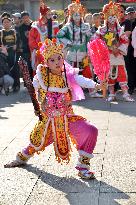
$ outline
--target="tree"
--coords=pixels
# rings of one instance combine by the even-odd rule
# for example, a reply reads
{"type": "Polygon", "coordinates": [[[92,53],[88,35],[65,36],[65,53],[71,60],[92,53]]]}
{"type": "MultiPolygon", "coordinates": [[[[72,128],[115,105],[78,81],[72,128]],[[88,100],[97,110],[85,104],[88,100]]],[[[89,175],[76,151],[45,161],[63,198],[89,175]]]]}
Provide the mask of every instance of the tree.
{"type": "Polygon", "coordinates": [[[6,0],[0,0],[0,5],[1,5],[7,2],[6,0]]]}

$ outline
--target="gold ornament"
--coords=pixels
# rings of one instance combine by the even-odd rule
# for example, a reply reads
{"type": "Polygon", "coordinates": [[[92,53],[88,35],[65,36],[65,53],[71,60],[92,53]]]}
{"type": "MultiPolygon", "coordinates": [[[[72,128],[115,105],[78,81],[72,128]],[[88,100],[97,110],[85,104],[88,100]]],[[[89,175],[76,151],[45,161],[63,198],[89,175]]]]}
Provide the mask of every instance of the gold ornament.
{"type": "Polygon", "coordinates": [[[62,52],[63,48],[63,45],[61,44],[57,44],[57,43],[56,39],[52,39],[52,42],[50,39],[46,39],[44,43],[42,45],[40,49],[40,50],[36,51],[38,52],[40,51],[40,52],[44,57],[45,62],[47,62],[47,61],[52,55],[57,54],[63,55],[63,50],[62,52]]]}
{"type": "Polygon", "coordinates": [[[104,15],[104,19],[107,20],[109,16],[114,16],[115,15],[118,19],[120,17],[121,11],[121,7],[119,3],[117,3],[110,1],[109,4],[104,5],[103,10],[104,15]]]}
{"type": "Polygon", "coordinates": [[[68,7],[68,11],[70,16],[71,16],[75,13],[79,13],[81,17],[85,17],[84,16],[86,12],[86,11],[85,7],[80,3],[80,0],[75,0],[77,1],[73,1],[73,3],[71,3],[68,7]]]}

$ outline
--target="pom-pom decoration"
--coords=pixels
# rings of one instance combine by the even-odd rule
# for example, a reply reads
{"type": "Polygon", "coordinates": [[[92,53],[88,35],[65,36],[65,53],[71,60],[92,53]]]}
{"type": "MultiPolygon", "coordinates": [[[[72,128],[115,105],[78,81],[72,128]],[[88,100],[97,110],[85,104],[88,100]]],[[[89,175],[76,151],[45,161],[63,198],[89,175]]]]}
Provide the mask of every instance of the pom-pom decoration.
{"type": "Polygon", "coordinates": [[[105,80],[105,78],[108,79],[110,68],[110,56],[108,48],[105,43],[105,42],[100,39],[96,39],[92,41],[93,42],[88,43],[88,52],[92,63],[94,67],[94,73],[98,76],[99,80],[105,80]]]}
{"type": "MultiPolygon", "coordinates": [[[[94,72],[97,76],[100,81],[107,82],[109,77],[110,69],[110,56],[108,48],[105,43],[105,42],[100,39],[96,39],[89,43],[88,44],[88,52],[92,63],[94,67],[94,72]]],[[[105,98],[106,94],[106,90],[107,89],[103,90],[103,95],[105,98]]]]}

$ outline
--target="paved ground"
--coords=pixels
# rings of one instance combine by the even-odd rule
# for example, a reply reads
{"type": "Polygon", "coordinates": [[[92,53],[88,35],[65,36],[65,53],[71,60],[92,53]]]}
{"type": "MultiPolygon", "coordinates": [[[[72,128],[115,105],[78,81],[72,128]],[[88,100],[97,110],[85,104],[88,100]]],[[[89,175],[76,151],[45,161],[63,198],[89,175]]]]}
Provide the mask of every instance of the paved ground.
{"type": "Polygon", "coordinates": [[[45,152],[44,152],[30,160],[29,164],[24,168],[3,169],[3,164],[15,158],[16,152],[18,151],[28,143],[29,134],[37,119],[34,115],[32,105],[25,89],[22,87],[20,94],[12,94],[7,97],[0,94],[0,205],[70,205],[136,205],[136,103],[124,103],[118,94],[119,102],[110,104],[105,102],[104,99],[90,99],[87,95],[87,99],[74,105],[75,112],[85,117],[99,128],[99,136],[97,145],[95,151],[95,157],[91,163],[92,168],[96,173],[96,179],[92,181],[83,181],[76,176],[77,172],[74,168],[77,158],[77,153],[74,149],[71,162],[69,166],[57,164],[54,158],[53,146],[48,147],[45,152]]]}

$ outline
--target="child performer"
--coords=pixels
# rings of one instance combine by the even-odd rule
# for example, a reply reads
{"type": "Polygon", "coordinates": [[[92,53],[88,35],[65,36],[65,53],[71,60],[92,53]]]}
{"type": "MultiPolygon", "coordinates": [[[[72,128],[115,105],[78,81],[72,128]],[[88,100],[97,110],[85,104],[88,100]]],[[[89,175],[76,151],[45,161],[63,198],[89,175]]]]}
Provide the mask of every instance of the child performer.
{"type": "Polygon", "coordinates": [[[55,155],[59,163],[65,161],[68,163],[70,160],[71,142],[75,144],[77,149],[79,153],[79,158],[76,167],[78,174],[81,178],[90,179],[94,178],[94,173],[89,170],[90,166],[90,160],[93,156],[93,151],[96,144],[97,137],[98,131],[94,126],[90,124],[82,117],[74,114],[71,103],[72,99],[75,100],[82,99],[84,98],[82,90],[78,84],[84,87],[98,89],[103,88],[103,84],[99,85],[91,80],[78,75],[75,70],[68,64],[64,62],[62,50],[62,45],[57,44],[55,39],[52,40],[46,39],[45,43],[41,45],[39,52],[44,56],[45,65],[40,64],[37,68],[36,74],[34,78],[33,83],[41,109],[43,120],[38,122],[35,126],[30,135],[30,143],[27,147],[17,154],[16,160],[9,163],[5,165],[5,168],[14,167],[20,166],[26,164],[29,159],[36,153],[45,150],[46,147],[52,143],[54,144],[55,155]]]}

